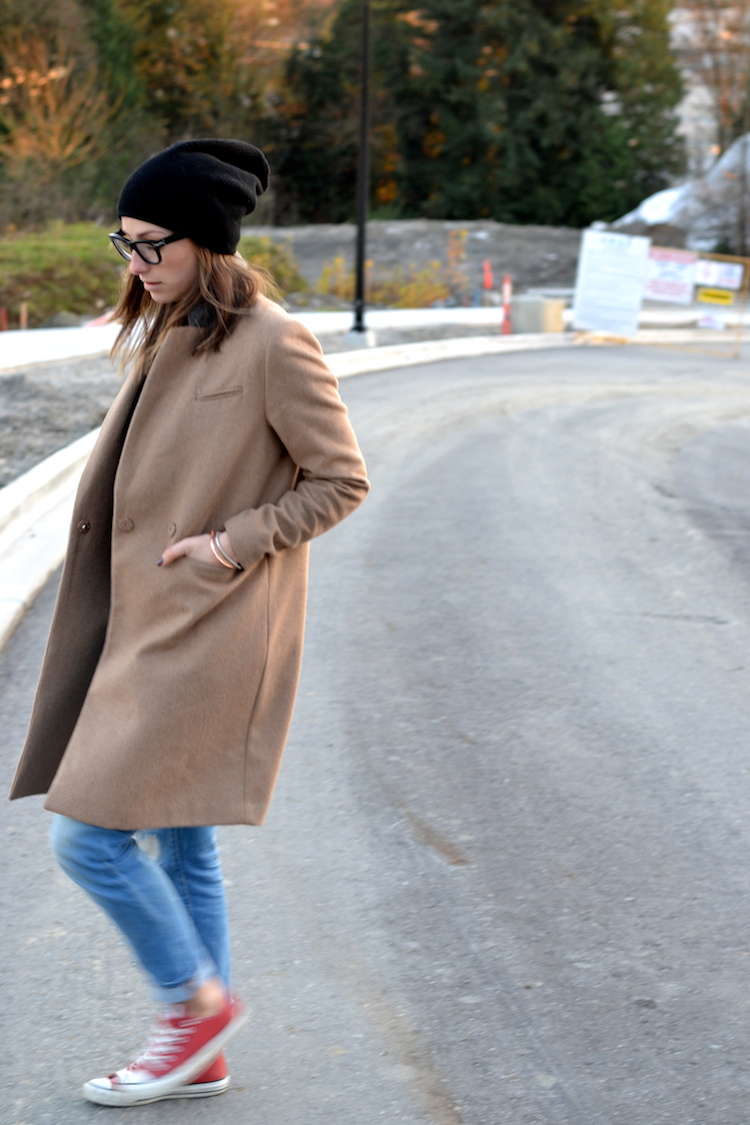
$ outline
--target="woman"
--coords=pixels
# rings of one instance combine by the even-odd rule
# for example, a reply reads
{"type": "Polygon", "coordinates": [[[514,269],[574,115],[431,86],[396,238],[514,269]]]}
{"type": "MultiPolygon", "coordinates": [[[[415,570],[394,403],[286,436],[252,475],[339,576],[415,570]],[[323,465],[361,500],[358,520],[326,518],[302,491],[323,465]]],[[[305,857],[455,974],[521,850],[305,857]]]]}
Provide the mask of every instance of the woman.
{"type": "Polygon", "coordinates": [[[109,914],[133,949],[164,1010],[145,1049],[129,1067],[86,1083],[83,1095],[95,1103],[128,1106],[166,1098],[206,1096],[223,1092],[229,1084],[222,1049],[245,1017],[229,990],[228,936],[215,824],[261,824],[269,805],[291,717],[301,661],[309,541],[352,512],[368,489],[362,456],[317,340],[262,294],[262,280],[236,254],[242,220],[268,185],[268,164],[259,149],[235,140],[196,140],[176,144],[146,161],[127,181],[119,201],[120,230],[109,237],[130,266],[117,313],[122,329],[114,349],[130,361],[130,372],[103,425],[78,489],[65,567],[27,739],[10,798],[46,792],[45,807],[55,813],[52,844],[63,869],[109,914]],[[150,831],[159,849],[155,861],[136,840],[136,831],[150,831]]]}

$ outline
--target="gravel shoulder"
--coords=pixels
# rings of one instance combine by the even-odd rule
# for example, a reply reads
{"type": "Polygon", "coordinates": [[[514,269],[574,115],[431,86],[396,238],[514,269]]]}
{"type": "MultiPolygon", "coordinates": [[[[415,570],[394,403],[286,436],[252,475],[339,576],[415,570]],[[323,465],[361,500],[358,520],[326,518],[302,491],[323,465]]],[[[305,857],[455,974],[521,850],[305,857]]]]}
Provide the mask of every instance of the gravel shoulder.
{"type": "Polygon", "coordinates": [[[120,385],[120,379],[115,366],[106,356],[42,365],[0,376],[0,487],[4,486],[45,458],[100,425],[120,385]]]}

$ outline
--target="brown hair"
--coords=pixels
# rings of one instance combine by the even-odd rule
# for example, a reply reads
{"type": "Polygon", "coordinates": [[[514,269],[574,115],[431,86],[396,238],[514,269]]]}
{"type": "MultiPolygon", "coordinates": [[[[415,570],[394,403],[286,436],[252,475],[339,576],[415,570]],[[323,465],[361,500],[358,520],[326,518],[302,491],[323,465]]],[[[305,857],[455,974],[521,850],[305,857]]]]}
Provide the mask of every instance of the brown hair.
{"type": "Polygon", "coordinates": [[[134,361],[136,377],[142,377],[150,368],[170,329],[187,323],[190,312],[201,303],[205,311],[205,318],[193,354],[211,350],[216,351],[233,329],[238,319],[249,312],[260,294],[276,295],[274,283],[266,271],[249,265],[239,254],[225,255],[215,253],[194,243],[198,265],[196,283],[184,297],[173,303],[161,305],[152,301],[144,289],[139,277],[126,272],[113,319],[123,325],[112,349],[112,357],[119,356],[123,367],[134,361]]]}

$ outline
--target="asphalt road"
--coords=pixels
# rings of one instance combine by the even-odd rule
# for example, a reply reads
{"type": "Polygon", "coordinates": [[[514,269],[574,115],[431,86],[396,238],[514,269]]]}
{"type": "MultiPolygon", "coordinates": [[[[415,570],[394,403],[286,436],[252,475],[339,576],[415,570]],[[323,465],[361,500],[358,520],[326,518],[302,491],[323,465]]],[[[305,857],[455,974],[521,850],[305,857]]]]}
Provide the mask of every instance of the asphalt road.
{"type": "MultiPolygon", "coordinates": [[[[81,1081],[125,1063],[148,1025],[149,1008],[142,982],[110,929],[55,869],[46,847],[47,816],[37,798],[2,806],[3,880],[2,1125],[79,1125],[135,1113],[142,1122],[290,1125],[748,1125],[750,1092],[748,843],[750,688],[750,379],[746,363],[667,350],[592,349],[508,355],[360,377],[342,384],[373,475],[373,492],[362,510],[314,546],[304,677],[285,766],[266,827],[222,830],[239,989],[256,1013],[229,1055],[235,1085],[224,1098],[122,1111],[89,1106],[77,1096],[81,1081]]],[[[0,762],[9,779],[22,737],[51,608],[51,589],[40,598],[4,655],[0,677],[0,762]]]]}

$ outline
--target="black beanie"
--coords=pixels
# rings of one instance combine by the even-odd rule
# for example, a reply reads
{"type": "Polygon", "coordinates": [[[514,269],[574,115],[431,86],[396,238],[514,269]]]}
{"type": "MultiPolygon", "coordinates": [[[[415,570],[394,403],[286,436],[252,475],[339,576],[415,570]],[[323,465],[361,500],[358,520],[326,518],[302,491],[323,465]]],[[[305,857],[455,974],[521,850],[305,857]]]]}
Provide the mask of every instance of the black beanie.
{"type": "Polygon", "coordinates": [[[234,254],[239,241],[242,218],[255,209],[257,197],[267,189],[269,178],[269,165],[263,153],[252,145],[238,140],[222,139],[204,139],[178,142],[147,160],[130,177],[122,190],[118,204],[118,217],[126,216],[153,223],[190,238],[196,243],[220,254],[234,254]]]}

